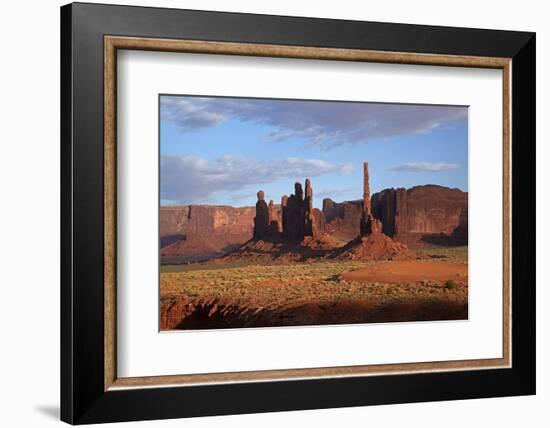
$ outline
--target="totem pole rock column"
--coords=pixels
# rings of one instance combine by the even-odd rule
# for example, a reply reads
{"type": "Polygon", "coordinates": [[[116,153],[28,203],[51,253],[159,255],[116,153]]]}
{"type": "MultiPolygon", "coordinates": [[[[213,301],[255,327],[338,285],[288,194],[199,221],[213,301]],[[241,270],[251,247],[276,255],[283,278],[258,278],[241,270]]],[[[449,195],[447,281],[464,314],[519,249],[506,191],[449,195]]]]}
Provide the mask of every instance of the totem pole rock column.
{"type": "Polygon", "coordinates": [[[260,239],[265,236],[269,229],[269,209],[267,204],[264,199],[264,192],[260,190],[257,194],[258,200],[256,204],[256,215],[254,219],[254,228],[253,235],[255,239],[260,239]]]}
{"type": "Polygon", "coordinates": [[[281,204],[282,214],[282,231],[284,236],[301,239],[305,236],[314,236],[316,231],[314,220],[312,204],[313,192],[311,186],[310,180],[306,178],[305,189],[305,198],[304,191],[300,182],[295,182],[295,191],[289,197],[283,196],[281,204]]]}
{"type": "Polygon", "coordinates": [[[364,179],[363,204],[363,208],[361,221],[360,226],[360,234],[363,236],[382,232],[382,222],[374,217],[371,210],[370,184],[369,179],[369,175],[368,162],[364,162],[363,166],[364,170],[364,174],[363,181],[364,179]]]}
{"type": "Polygon", "coordinates": [[[305,198],[304,202],[305,210],[305,223],[304,236],[316,236],[317,233],[314,221],[312,204],[313,200],[313,192],[310,180],[306,178],[305,185],[305,198]]]}

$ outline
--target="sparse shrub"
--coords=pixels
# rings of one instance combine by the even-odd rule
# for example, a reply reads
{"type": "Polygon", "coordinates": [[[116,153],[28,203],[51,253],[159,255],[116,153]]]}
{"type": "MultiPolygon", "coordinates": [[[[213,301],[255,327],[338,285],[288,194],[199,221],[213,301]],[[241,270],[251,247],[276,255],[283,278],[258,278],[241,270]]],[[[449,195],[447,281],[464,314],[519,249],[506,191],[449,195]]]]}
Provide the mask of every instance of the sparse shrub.
{"type": "Polygon", "coordinates": [[[445,283],[445,289],[449,290],[453,290],[457,288],[458,288],[458,284],[455,281],[451,280],[447,280],[445,283]]]}

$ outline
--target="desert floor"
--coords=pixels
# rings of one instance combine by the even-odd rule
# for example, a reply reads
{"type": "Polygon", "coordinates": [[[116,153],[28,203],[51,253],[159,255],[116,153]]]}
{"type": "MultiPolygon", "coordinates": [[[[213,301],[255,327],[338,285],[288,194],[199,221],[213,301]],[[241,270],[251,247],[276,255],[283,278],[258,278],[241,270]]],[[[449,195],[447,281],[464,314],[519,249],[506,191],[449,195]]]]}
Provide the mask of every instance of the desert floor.
{"type": "Polygon", "coordinates": [[[322,261],[294,264],[257,265],[235,264],[209,264],[165,265],[161,267],[160,291],[161,301],[161,330],[260,327],[435,320],[451,320],[468,319],[467,247],[416,247],[413,251],[424,255],[423,260],[362,262],[356,261],[322,261]]]}

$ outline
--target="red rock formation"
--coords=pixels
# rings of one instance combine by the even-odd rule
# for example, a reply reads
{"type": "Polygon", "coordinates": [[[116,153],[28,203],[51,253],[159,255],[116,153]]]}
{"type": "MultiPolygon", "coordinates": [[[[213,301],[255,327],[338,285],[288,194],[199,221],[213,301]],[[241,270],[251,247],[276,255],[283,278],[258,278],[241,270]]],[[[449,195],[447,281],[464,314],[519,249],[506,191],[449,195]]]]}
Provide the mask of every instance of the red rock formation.
{"type": "Polygon", "coordinates": [[[370,189],[368,164],[364,164],[364,191],[363,200],[337,203],[329,199],[323,200],[323,211],[313,208],[313,192],[310,180],[306,180],[304,192],[300,183],[295,183],[295,193],[289,197],[283,196],[280,205],[265,202],[262,191],[258,195],[257,207],[236,208],[225,206],[194,205],[178,207],[161,207],[160,220],[161,244],[161,255],[162,259],[193,260],[223,255],[239,247],[254,236],[259,239],[279,239],[279,235],[294,241],[301,241],[306,237],[318,238],[328,234],[338,246],[353,239],[358,235],[367,236],[381,232],[395,240],[408,244],[426,242],[444,245],[466,244],[468,235],[467,193],[454,189],[431,185],[414,187],[410,189],[387,189],[370,196],[370,189]]]}
{"type": "Polygon", "coordinates": [[[288,202],[288,196],[284,194],[281,198],[281,232],[284,236],[288,234],[289,215],[288,202]],[[286,226],[286,233],[285,230],[285,224],[286,226]]]}
{"type": "Polygon", "coordinates": [[[281,205],[274,204],[273,200],[270,200],[269,205],[268,203],[270,228],[272,232],[277,233],[282,233],[282,210],[281,205]]]}
{"type": "Polygon", "coordinates": [[[322,211],[316,208],[313,208],[312,212],[313,224],[313,235],[319,235],[323,233],[324,233],[326,225],[325,224],[325,219],[323,214],[322,211]]]}
{"type": "Polygon", "coordinates": [[[407,246],[402,243],[395,241],[382,233],[374,233],[364,236],[360,236],[350,242],[340,249],[336,250],[333,257],[339,260],[409,260],[419,258],[416,254],[409,251],[407,246]]]}
{"type": "Polygon", "coordinates": [[[304,236],[305,214],[302,188],[301,183],[297,182],[295,184],[295,192],[288,197],[283,196],[283,200],[287,203],[283,203],[283,236],[295,238],[304,236]]]}
{"type": "Polygon", "coordinates": [[[162,206],[160,210],[159,226],[160,232],[161,248],[186,237],[189,214],[189,206],[162,206]]]}
{"type": "Polygon", "coordinates": [[[160,216],[161,258],[182,261],[209,258],[221,255],[237,247],[252,238],[255,211],[253,207],[236,208],[228,206],[191,205],[187,206],[161,207],[160,216]]]}
{"type": "Polygon", "coordinates": [[[451,234],[451,239],[458,243],[467,244],[468,242],[468,211],[467,207],[462,209],[459,218],[459,223],[457,227],[456,227],[451,234]]]}
{"type": "Polygon", "coordinates": [[[264,199],[264,193],[261,189],[257,194],[258,200],[256,204],[256,214],[254,218],[254,226],[253,237],[256,239],[261,239],[269,232],[270,226],[270,214],[268,206],[264,199]]]}
{"type": "Polygon", "coordinates": [[[364,189],[363,196],[363,201],[362,214],[360,226],[360,233],[363,237],[371,234],[382,233],[382,222],[378,219],[375,218],[372,214],[371,206],[370,187],[369,179],[368,162],[364,162],[364,180],[363,185],[364,189]]]}
{"type": "Polygon", "coordinates": [[[338,259],[365,260],[389,260],[414,258],[415,254],[411,253],[408,249],[406,245],[395,241],[386,235],[382,233],[383,226],[381,221],[373,216],[371,208],[371,202],[368,163],[364,162],[364,170],[362,214],[360,224],[360,236],[349,242],[343,248],[336,250],[333,256],[338,259]]]}
{"type": "Polygon", "coordinates": [[[313,209],[312,205],[313,201],[313,191],[311,187],[311,183],[309,179],[306,179],[305,184],[305,198],[304,202],[305,210],[305,215],[304,236],[315,236],[317,233],[316,227],[313,214],[313,209]]]}
{"type": "Polygon", "coordinates": [[[321,230],[333,236],[337,239],[348,241],[356,237],[359,229],[362,215],[362,200],[337,203],[326,197],[323,201],[323,207],[322,211],[324,222],[319,230],[321,230]]]}
{"type": "MultiPolygon", "coordinates": [[[[467,244],[468,234],[468,212],[467,205],[468,193],[442,186],[429,185],[414,187],[410,189],[386,189],[371,196],[371,214],[382,222],[382,232],[393,238],[409,244],[416,244],[424,242],[429,242],[445,245],[467,244]]],[[[355,238],[362,216],[362,200],[337,203],[327,198],[323,200],[323,216],[326,224],[321,230],[339,239],[349,240],[355,238]]]]}
{"type": "Polygon", "coordinates": [[[282,212],[282,234],[286,237],[300,239],[306,236],[314,236],[317,232],[317,228],[315,224],[315,217],[312,206],[313,196],[310,180],[306,178],[306,187],[305,198],[301,183],[295,182],[295,192],[288,197],[284,195],[281,202],[282,212]]]}
{"type": "Polygon", "coordinates": [[[363,177],[363,216],[367,216],[371,214],[371,203],[370,188],[369,173],[368,166],[368,162],[364,162],[363,165],[364,170],[363,177]]]}
{"type": "Polygon", "coordinates": [[[372,196],[371,202],[373,215],[383,221],[383,232],[397,240],[410,244],[422,242],[428,242],[445,245],[452,244],[465,244],[467,240],[467,216],[468,194],[462,190],[433,185],[425,185],[411,188],[387,189],[372,196]]]}

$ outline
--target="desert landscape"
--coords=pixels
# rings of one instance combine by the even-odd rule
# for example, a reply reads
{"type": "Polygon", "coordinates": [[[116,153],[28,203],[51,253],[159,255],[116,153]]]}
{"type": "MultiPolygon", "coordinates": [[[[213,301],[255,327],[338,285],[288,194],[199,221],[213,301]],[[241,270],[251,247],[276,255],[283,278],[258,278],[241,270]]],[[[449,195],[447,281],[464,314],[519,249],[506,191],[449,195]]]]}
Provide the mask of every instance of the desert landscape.
{"type": "Polygon", "coordinates": [[[256,207],[200,204],[160,206],[160,330],[171,330],[263,327],[468,319],[468,194],[460,189],[436,185],[421,185],[408,188],[388,188],[371,195],[368,162],[363,162],[363,198],[339,203],[329,198],[322,199],[322,209],[313,208],[314,195],[311,180],[296,182],[292,193],[281,196],[280,203],[266,202],[264,191],[258,190],[256,207]]]}

